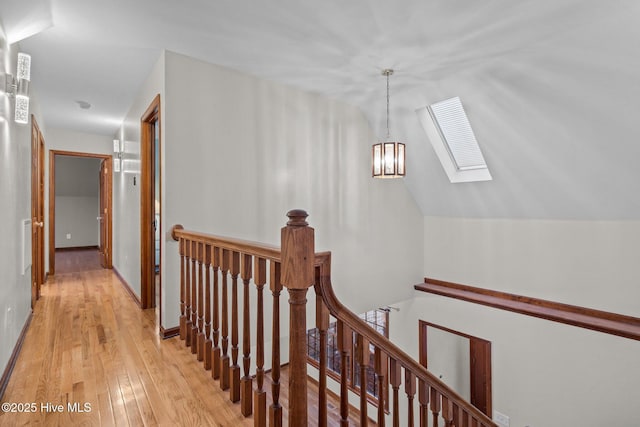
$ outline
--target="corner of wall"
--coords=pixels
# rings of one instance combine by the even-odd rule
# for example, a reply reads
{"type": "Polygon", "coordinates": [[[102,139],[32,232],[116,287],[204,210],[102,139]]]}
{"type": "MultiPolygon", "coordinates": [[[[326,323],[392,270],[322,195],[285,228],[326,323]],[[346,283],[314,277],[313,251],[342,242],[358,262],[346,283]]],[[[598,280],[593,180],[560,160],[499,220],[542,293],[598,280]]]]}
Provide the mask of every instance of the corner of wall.
{"type": "MultiPolygon", "coordinates": [[[[0,371],[4,370],[19,339],[20,334],[30,313],[31,289],[31,272],[30,267],[23,271],[21,255],[27,242],[23,237],[23,220],[31,218],[30,201],[31,129],[29,125],[17,125],[13,119],[13,100],[0,87],[0,199],[4,208],[0,210],[0,233],[3,237],[3,243],[0,247],[0,270],[3,276],[0,282],[0,371]]],[[[0,74],[4,74],[15,68],[19,45],[9,45],[4,34],[4,30],[0,27],[0,74]]]]}

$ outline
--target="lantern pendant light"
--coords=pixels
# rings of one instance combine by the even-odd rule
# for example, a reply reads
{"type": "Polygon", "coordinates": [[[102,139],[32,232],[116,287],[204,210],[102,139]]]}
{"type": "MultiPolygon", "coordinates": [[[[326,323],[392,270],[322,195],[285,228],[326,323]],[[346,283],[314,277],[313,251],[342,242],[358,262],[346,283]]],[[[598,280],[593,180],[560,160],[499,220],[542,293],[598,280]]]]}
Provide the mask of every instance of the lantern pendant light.
{"type": "Polygon", "coordinates": [[[386,69],[382,71],[382,75],[386,76],[387,86],[386,122],[387,134],[385,142],[381,142],[377,143],[372,146],[372,176],[375,178],[399,178],[404,177],[406,173],[405,166],[405,144],[403,143],[390,141],[389,120],[389,77],[395,72],[391,69],[386,69]]]}

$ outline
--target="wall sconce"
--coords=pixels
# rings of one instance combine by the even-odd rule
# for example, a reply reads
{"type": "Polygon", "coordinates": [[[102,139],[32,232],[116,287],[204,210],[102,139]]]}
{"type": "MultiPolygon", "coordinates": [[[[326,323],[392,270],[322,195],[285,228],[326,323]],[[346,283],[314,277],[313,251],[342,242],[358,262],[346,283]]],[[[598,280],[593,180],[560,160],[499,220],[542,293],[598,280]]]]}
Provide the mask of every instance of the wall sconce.
{"type": "Polygon", "coordinates": [[[113,140],[114,160],[114,164],[113,166],[114,172],[119,172],[121,171],[121,167],[123,152],[123,145],[120,140],[116,139],[113,140]]]}
{"type": "Polygon", "coordinates": [[[11,97],[15,97],[15,123],[27,124],[29,119],[29,92],[30,74],[31,56],[21,52],[18,54],[17,69],[16,76],[9,74],[6,75],[6,92],[11,97]]]}

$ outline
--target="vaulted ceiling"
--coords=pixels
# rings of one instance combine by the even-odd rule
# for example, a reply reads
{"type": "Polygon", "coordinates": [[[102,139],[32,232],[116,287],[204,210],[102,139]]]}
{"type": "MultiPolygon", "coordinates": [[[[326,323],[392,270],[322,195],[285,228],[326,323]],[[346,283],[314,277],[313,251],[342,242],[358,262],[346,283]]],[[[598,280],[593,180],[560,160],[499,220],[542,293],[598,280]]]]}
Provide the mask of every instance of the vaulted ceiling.
{"type": "Polygon", "coordinates": [[[364,0],[310,2],[298,0],[249,1],[245,0],[134,1],[36,0],[32,2],[0,0],[0,18],[10,41],[19,41],[22,49],[32,55],[32,81],[46,125],[113,136],[140,86],[163,48],[339,99],[361,108],[379,137],[385,137],[385,82],[380,73],[385,67],[397,70],[391,80],[391,134],[407,143],[407,184],[424,214],[469,217],[605,220],[640,220],[640,166],[640,119],[640,2],[633,0],[523,0],[403,0],[387,2],[364,0]],[[415,109],[456,95],[461,98],[493,176],[490,182],[450,184],[416,116],[415,109]],[[76,101],[91,102],[91,110],[80,109],[76,101]],[[28,22],[35,29],[24,32],[28,22]]]}

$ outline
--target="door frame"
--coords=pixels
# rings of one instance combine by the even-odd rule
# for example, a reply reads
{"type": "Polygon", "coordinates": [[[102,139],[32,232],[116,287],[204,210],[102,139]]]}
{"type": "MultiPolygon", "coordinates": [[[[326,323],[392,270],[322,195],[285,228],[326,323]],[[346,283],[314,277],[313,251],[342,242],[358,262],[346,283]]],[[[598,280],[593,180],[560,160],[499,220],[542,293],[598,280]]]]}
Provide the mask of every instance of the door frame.
{"type": "Polygon", "coordinates": [[[103,181],[104,186],[100,188],[100,197],[105,191],[106,195],[106,206],[107,212],[103,217],[106,227],[105,239],[106,249],[106,268],[112,269],[112,220],[113,216],[112,211],[113,207],[112,184],[113,180],[112,159],[111,155],[60,150],[49,150],[49,275],[55,275],[55,156],[60,155],[85,158],[95,158],[102,159],[105,163],[107,170],[107,178],[103,181]],[[106,222],[104,218],[106,215],[106,222]]]}
{"type": "Polygon", "coordinates": [[[31,115],[31,219],[32,232],[31,235],[32,251],[31,255],[32,259],[31,270],[31,308],[33,309],[37,300],[40,298],[41,286],[45,283],[44,232],[44,215],[45,209],[44,186],[44,168],[45,142],[34,115],[31,115]]]}
{"type": "Polygon", "coordinates": [[[427,348],[428,350],[428,327],[432,327],[456,335],[469,339],[470,365],[470,402],[478,409],[490,418],[493,416],[492,411],[492,383],[491,360],[491,342],[487,340],[458,331],[439,325],[421,320],[419,320],[419,363],[428,369],[427,348]]]}
{"type": "Polygon", "coordinates": [[[111,245],[107,237],[110,227],[106,220],[108,212],[107,208],[109,198],[108,191],[105,191],[112,181],[109,178],[108,173],[112,166],[107,159],[102,159],[100,162],[99,179],[99,215],[97,219],[99,222],[99,234],[100,232],[99,243],[100,265],[104,268],[109,268],[109,261],[108,250],[111,245]]]}
{"type": "MultiPolygon", "coordinates": [[[[158,142],[161,148],[162,135],[161,116],[161,99],[159,93],[152,101],[141,117],[141,187],[140,191],[141,209],[140,213],[141,235],[141,308],[144,309],[156,307],[155,295],[156,291],[155,274],[155,230],[154,226],[155,218],[155,205],[154,201],[155,185],[155,153],[154,138],[155,134],[153,130],[157,128],[158,142]]],[[[160,310],[159,327],[161,327],[161,301],[162,297],[161,288],[162,278],[160,270],[158,274],[159,280],[157,287],[160,303],[158,309],[160,310]]],[[[161,206],[162,186],[160,182],[158,200],[161,206]]],[[[162,212],[157,228],[162,232],[162,212]]],[[[161,164],[161,152],[159,148],[157,163],[161,164]]],[[[159,243],[162,247],[162,233],[159,243]]]]}

